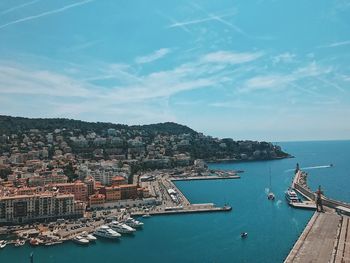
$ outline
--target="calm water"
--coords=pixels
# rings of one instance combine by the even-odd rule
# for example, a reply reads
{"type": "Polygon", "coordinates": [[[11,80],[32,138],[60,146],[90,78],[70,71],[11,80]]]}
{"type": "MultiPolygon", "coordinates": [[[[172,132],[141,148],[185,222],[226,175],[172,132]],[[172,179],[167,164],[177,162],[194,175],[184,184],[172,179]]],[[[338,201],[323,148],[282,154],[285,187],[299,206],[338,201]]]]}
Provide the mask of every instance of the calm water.
{"type": "Polygon", "coordinates": [[[310,184],[314,189],[320,184],[324,185],[325,192],[329,196],[350,202],[350,189],[343,186],[350,185],[350,141],[332,142],[294,142],[279,144],[288,152],[296,156],[296,158],[277,161],[228,164],[212,164],[211,168],[230,169],[243,169],[245,172],[240,180],[178,182],[177,184],[188,198],[193,202],[213,202],[221,206],[226,202],[233,206],[233,211],[228,213],[221,213],[166,216],[155,217],[144,219],[145,225],[143,231],[138,231],[134,237],[124,237],[118,242],[100,241],[88,247],[83,247],[70,243],[48,248],[44,247],[33,248],[29,246],[18,248],[8,246],[0,252],[0,262],[29,262],[29,253],[34,250],[35,262],[65,262],[70,263],[85,262],[201,262],[282,262],[286,256],[311,216],[313,212],[292,209],[286,204],[283,193],[290,183],[293,175],[292,169],[298,161],[302,167],[314,167],[334,164],[334,168],[327,168],[309,169],[309,175],[310,184]],[[265,198],[269,179],[269,167],[272,173],[272,187],[276,197],[275,202],[270,202],[265,198]],[[242,240],[239,235],[243,230],[249,233],[248,239],[242,240]]]}

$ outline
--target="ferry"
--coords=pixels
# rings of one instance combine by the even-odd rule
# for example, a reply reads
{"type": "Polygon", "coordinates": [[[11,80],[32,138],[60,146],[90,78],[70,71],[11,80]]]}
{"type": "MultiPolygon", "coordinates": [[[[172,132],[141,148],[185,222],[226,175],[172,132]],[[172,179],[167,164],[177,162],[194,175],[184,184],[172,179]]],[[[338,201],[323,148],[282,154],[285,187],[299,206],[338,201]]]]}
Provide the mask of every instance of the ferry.
{"type": "Polygon", "coordinates": [[[108,226],[115,231],[119,232],[120,233],[126,234],[130,234],[136,231],[135,229],[127,225],[128,224],[121,223],[117,221],[112,221],[112,223],[108,226]]]}
{"type": "Polygon", "coordinates": [[[285,193],[285,196],[289,204],[292,203],[296,203],[300,202],[300,200],[297,195],[295,191],[293,189],[289,188],[285,193]]]}
{"type": "Polygon", "coordinates": [[[72,241],[78,244],[85,245],[89,244],[89,240],[86,239],[81,236],[77,236],[73,238],[72,241]]]}
{"type": "Polygon", "coordinates": [[[94,235],[101,237],[112,239],[115,239],[120,237],[122,235],[117,232],[113,230],[106,225],[104,225],[95,230],[94,235]]]}
{"type": "Polygon", "coordinates": [[[123,222],[127,225],[133,228],[138,228],[143,227],[144,223],[136,220],[133,218],[130,217],[128,218],[123,222]]]}

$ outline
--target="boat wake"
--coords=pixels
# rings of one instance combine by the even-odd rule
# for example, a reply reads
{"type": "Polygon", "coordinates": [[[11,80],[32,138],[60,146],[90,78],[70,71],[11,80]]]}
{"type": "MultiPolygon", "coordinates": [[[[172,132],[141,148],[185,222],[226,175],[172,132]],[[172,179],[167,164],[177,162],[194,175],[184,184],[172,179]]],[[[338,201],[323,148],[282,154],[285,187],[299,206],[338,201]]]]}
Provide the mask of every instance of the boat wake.
{"type": "MultiPolygon", "coordinates": [[[[305,170],[320,169],[330,168],[333,166],[331,165],[323,165],[319,166],[315,166],[305,167],[300,168],[300,170],[305,170]]],[[[294,169],[290,169],[283,171],[286,173],[291,172],[296,170],[294,169]]]]}
{"type": "Polygon", "coordinates": [[[281,207],[282,201],[283,200],[278,200],[276,203],[276,207],[279,208],[281,207]]]}
{"type": "Polygon", "coordinates": [[[269,188],[265,188],[264,192],[265,190],[265,194],[268,194],[270,189],[269,188]]]}
{"type": "Polygon", "coordinates": [[[329,168],[333,166],[330,165],[325,165],[321,166],[317,166],[307,167],[300,168],[301,170],[305,170],[320,169],[329,168]]]}

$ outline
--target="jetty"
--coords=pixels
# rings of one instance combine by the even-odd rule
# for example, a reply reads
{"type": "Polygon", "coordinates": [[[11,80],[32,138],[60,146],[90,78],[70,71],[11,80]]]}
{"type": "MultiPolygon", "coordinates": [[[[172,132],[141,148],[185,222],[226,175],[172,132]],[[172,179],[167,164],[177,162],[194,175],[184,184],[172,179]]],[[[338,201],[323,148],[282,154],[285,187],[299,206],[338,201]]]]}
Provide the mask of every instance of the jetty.
{"type": "Polygon", "coordinates": [[[300,262],[341,263],[350,263],[350,204],[325,197],[320,187],[315,193],[307,186],[307,173],[297,169],[291,186],[300,194],[308,200],[299,204],[300,208],[304,208],[308,205],[317,209],[299,238],[291,250],[284,263],[300,262]]]}
{"type": "Polygon", "coordinates": [[[240,176],[238,175],[209,175],[207,176],[194,176],[182,177],[184,176],[179,177],[175,177],[175,176],[171,178],[171,181],[184,181],[201,180],[217,180],[240,179],[240,176]]]}

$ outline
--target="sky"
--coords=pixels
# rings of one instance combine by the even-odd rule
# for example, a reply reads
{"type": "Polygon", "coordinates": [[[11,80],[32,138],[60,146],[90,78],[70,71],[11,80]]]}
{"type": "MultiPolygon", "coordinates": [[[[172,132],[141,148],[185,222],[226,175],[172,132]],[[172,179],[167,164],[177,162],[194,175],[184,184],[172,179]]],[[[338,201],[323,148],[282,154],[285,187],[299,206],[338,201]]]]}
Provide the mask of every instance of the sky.
{"type": "Polygon", "coordinates": [[[274,141],[340,139],[350,139],[350,0],[296,0],[290,1],[278,0],[177,0],[0,0],[0,115],[31,117],[55,117],[129,124],[145,124],[171,121],[186,125],[200,132],[217,137],[274,141]]]}

